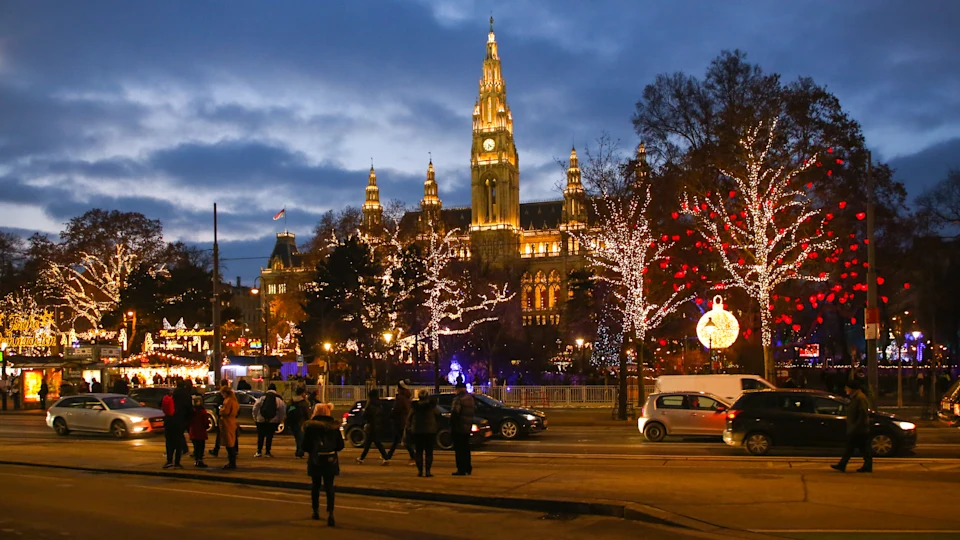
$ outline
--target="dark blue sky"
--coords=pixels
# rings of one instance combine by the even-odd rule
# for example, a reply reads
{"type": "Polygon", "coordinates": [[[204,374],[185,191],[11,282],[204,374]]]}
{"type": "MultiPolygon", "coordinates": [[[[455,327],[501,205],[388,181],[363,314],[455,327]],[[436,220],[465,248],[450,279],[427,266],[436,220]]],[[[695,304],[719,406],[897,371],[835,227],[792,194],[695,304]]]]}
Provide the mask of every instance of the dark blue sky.
{"type": "MultiPolygon", "coordinates": [[[[432,152],[444,206],[468,205],[470,119],[484,52],[489,15],[493,11],[521,161],[521,189],[524,200],[554,198],[559,171],[554,158],[566,156],[571,141],[588,142],[606,130],[628,146],[638,143],[629,120],[643,87],[659,73],[681,71],[699,75],[722,49],[740,48],[768,71],[781,72],[787,80],[803,75],[828,86],[861,124],[875,156],[892,164],[913,195],[945,176],[948,168],[960,166],[960,45],[956,35],[960,4],[954,0],[732,1],[439,1],[162,1],[0,1],[0,228],[57,233],[66,220],[93,207],[135,210],[163,221],[168,239],[210,242],[212,203],[219,202],[225,257],[268,256],[277,227],[270,217],[286,206],[291,230],[303,241],[322,211],[362,202],[371,156],[376,164],[383,199],[398,198],[415,205],[422,194],[428,152],[432,152]]],[[[228,261],[227,275],[255,276],[260,261],[228,261]]]]}

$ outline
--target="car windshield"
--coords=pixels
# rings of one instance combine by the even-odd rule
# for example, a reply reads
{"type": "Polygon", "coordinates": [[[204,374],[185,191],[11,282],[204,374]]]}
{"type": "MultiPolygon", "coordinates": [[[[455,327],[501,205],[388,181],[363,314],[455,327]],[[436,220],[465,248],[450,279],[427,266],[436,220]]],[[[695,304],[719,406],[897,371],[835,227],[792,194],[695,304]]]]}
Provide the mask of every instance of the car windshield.
{"type": "Polygon", "coordinates": [[[503,404],[496,400],[485,395],[475,394],[474,397],[476,400],[480,401],[486,405],[492,407],[499,408],[503,406],[503,404]]]}
{"type": "Polygon", "coordinates": [[[140,403],[128,397],[123,397],[117,396],[115,397],[106,397],[102,399],[109,410],[129,409],[142,407],[140,403]]]}

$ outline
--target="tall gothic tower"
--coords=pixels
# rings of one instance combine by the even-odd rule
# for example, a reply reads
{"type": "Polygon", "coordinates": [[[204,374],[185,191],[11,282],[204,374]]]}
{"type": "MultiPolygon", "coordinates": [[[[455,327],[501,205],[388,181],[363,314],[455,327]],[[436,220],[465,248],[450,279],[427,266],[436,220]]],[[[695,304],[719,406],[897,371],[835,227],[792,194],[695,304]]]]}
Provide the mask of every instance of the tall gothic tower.
{"type": "Polygon", "coordinates": [[[471,154],[472,181],[471,241],[473,253],[491,262],[519,256],[520,208],[519,194],[519,162],[513,135],[513,120],[506,97],[506,91],[491,17],[482,77],[479,83],[479,95],[473,111],[473,138],[471,154]]]}
{"type": "Polygon", "coordinates": [[[382,208],[379,198],[379,187],[377,186],[376,175],[373,165],[371,165],[368,178],[368,185],[366,188],[366,196],[365,201],[362,207],[363,221],[363,227],[366,233],[372,234],[382,227],[382,208]]]}
{"type": "Polygon", "coordinates": [[[433,230],[438,230],[442,229],[441,214],[442,203],[438,195],[438,186],[435,177],[435,170],[431,159],[428,166],[426,179],[424,186],[424,196],[420,203],[421,213],[421,232],[427,233],[433,230]]]}

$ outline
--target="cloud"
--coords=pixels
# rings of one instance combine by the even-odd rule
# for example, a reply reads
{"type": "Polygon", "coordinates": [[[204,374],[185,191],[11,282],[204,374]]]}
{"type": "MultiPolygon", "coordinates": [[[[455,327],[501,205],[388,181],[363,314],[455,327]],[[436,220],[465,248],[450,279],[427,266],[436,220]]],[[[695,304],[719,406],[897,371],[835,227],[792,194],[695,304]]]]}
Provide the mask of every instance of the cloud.
{"type": "Polygon", "coordinates": [[[235,249],[269,253],[277,226],[269,217],[287,206],[289,227],[303,240],[324,210],[362,202],[371,157],[376,165],[382,200],[399,198],[412,205],[421,199],[428,154],[432,153],[444,206],[469,205],[471,117],[492,9],[520,154],[522,195],[528,199],[556,198],[557,157],[565,158],[572,142],[581,147],[607,131],[628,150],[637,142],[629,120],[636,101],[658,72],[684,71],[699,76],[722,49],[742,48],[767,71],[782,73],[788,81],[803,74],[828,87],[860,123],[875,154],[891,161],[912,192],[928,187],[950,167],[960,135],[960,45],[953,27],[960,14],[960,2],[932,0],[905,8],[891,0],[696,3],[640,3],[630,0],[530,2],[414,1],[264,3],[259,1],[120,3],[97,1],[1,2],[0,11],[0,226],[57,232],[67,218],[94,207],[134,210],[163,220],[169,238],[210,243],[212,204],[219,203],[222,237],[235,249]]]}

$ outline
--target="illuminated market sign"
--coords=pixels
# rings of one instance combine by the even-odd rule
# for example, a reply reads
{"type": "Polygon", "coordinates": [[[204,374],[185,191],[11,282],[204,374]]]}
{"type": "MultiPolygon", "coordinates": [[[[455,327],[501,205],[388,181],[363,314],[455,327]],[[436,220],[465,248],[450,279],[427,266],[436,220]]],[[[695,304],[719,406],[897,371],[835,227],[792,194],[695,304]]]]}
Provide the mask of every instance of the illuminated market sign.
{"type": "Polygon", "coordinates": [[[203,330],[171,329],[169,330],[165,329],[159,331],[159,337],[168,338],[185,338],[202,337],[213,336],[213,330],[203,330]]]}
{"type": "Polygon", "coordinates": [[[55,347],[57,343],[57,337],[51,330],[54,323],[54,315],[46,310],[37,314],[25,315],[0,313],[0,341],[5,342],[8,347],[19,348],[42,347],[55,347]]]}

